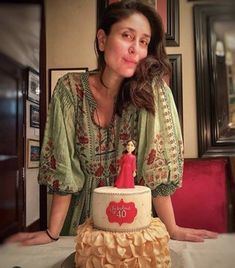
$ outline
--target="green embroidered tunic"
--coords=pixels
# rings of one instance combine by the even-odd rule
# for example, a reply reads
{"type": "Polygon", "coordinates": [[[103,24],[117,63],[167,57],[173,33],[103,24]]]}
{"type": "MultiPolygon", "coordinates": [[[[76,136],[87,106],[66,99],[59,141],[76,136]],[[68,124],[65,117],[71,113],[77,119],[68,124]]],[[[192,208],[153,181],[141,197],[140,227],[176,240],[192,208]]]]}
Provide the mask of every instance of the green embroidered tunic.
{"type": "Polygon", "coordinates": [[[61,235],[75,235],[77,226],[85,221],[90,214],[91,196],[93,189],[100,186],[113,185],[118,169],[118,162],[124,150],[128,140],[133,139],[137,142],[137,173],[136,182],[151,188],[153,196],[162,195],[171,195],[181,183],[183,161],[182,154],[182,140],[178,117],[171,91],[165,83],[161,88],[157,88],[153,80],[153,88],[155,96],[156,117],[143,110],[139,111],[132,105],[125,109],[122,116],[114,115],[108,127],[104,128],[98,126],[94,120],[94,114],[96,107],[96,103],[89,87],[88,78],[90,73],[68,73],[57,82],[49,108],[41,153],[39,175],[38,179],[40,184],[48,186],[49,192],[62,195],[72,194],[71,202],[61,235]]]}

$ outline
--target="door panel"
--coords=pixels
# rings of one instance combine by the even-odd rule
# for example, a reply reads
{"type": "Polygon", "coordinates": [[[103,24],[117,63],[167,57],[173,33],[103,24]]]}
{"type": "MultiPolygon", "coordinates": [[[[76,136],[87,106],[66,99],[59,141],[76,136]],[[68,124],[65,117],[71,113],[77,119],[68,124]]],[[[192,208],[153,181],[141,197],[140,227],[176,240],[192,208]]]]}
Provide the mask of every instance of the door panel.
{"type": "Polygon", "coordinates": [[[23,170],[23,147],[24,143],[23,136],[23,96],[22,92],[23,78],[23,68],[0,53],[0,130],[0,203],[0,241],[9,235],[23,229],[23,221],[24,210],[23,201],[23,192],[24,186],[22,170],[23,170]]]}
{"type": "Polygon", "coordinates": [[[16,149],[17,122],[17,80],[13,77],[12,79],[11,74],[8,74],[0,69],[0,120],[1,124],[0,141],[0,151],[1,155],[12,155],[12,156],[17,154],[16,149]]]}
{"type": "Polygon", "coordinates": [[[17,207],[17,197],[16,193],[17,189],[17,182],[16,182],[18,174],[16,159],[12,157],[6,160],[0,161],[1,178],[0,181],[0,203],[1,227],[0,232],[2,237],[3,236],[8,233],[11,233],[11,230],[17,230],[18,215],[16,207],[17,207]]]}

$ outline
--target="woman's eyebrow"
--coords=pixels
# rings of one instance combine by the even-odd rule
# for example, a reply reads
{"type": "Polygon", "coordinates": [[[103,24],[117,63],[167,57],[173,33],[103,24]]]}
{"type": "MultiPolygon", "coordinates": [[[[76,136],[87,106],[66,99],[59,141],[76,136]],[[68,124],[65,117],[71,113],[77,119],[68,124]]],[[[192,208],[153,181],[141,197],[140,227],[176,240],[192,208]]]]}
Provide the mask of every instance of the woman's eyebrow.
{"type": "MultiPolygon", "coordinates": [[[[129,27],[122,27],[121,30],[126,30],[124,29],[131,31],[131,32],[135,32],[137,31],[133,28],[129,27]]],[[[143,35],[147,38],[151,38],[151,35],[144,33],[143,35]]]]}

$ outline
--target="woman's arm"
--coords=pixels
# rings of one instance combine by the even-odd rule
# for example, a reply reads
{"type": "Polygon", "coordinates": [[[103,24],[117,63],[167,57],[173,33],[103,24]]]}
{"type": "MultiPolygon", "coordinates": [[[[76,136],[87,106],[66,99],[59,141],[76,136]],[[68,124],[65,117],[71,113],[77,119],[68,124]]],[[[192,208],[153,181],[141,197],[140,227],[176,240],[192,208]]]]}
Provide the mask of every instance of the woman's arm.
{"type": "Polygon", "coordinates": [[[67,195],[62,195],[64,196],[54,194],[53,197],[51,207],[50,215],[49,219],[48,230],[51,235],[56,238],[59,237],[60,233],[62,228],[67,214],[71,199],[71,194],[67,195]]]}
{"type": "MultiPolygon", "coordinates": [[[[70,202],[71,198],[71,195],[64,195],[64,196],[53,194],[49,223],[48,228],[49,234],[54,238],[58,238],[64,223],[64,221],[66,217],[70,202]]],[[[8,242],[17,242],[22,244],[23,245],[32,245],[45,244],[49,243],[53,241],[47,234],[46,231],[40,231],[38,232],[26,232],[18,233],[10,237],[5,241],[8,242]]]]}
{"type": "Polygon", "coordinates": [[[215,238],[217,237],[217,233],[205,230],[199,229],[184,228],[177,225],[175,219],[173,208],[170,196],[159,196],[155,198],[153,198],[153,204],[158,216],[164,224],[165,224],[171,238],[172,239],[186,241],[202,242],[206,238],[215,238]]]}

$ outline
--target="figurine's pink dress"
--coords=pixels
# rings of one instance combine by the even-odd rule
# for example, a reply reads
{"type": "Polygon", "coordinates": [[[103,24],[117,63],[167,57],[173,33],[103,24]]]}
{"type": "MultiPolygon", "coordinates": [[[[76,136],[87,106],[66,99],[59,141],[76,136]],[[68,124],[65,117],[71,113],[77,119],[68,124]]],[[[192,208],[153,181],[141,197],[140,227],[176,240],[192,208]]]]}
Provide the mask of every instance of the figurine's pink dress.
{"type": "Polygon", "coordinates": [[[126,153],[124,154],[123,154],[120,160],[120,171],[115,182],[114,186],[118,188],[134,188],[134,178],[133,174],[135,170],[136,171],[136,156],[130,153],[126,153]]]}

